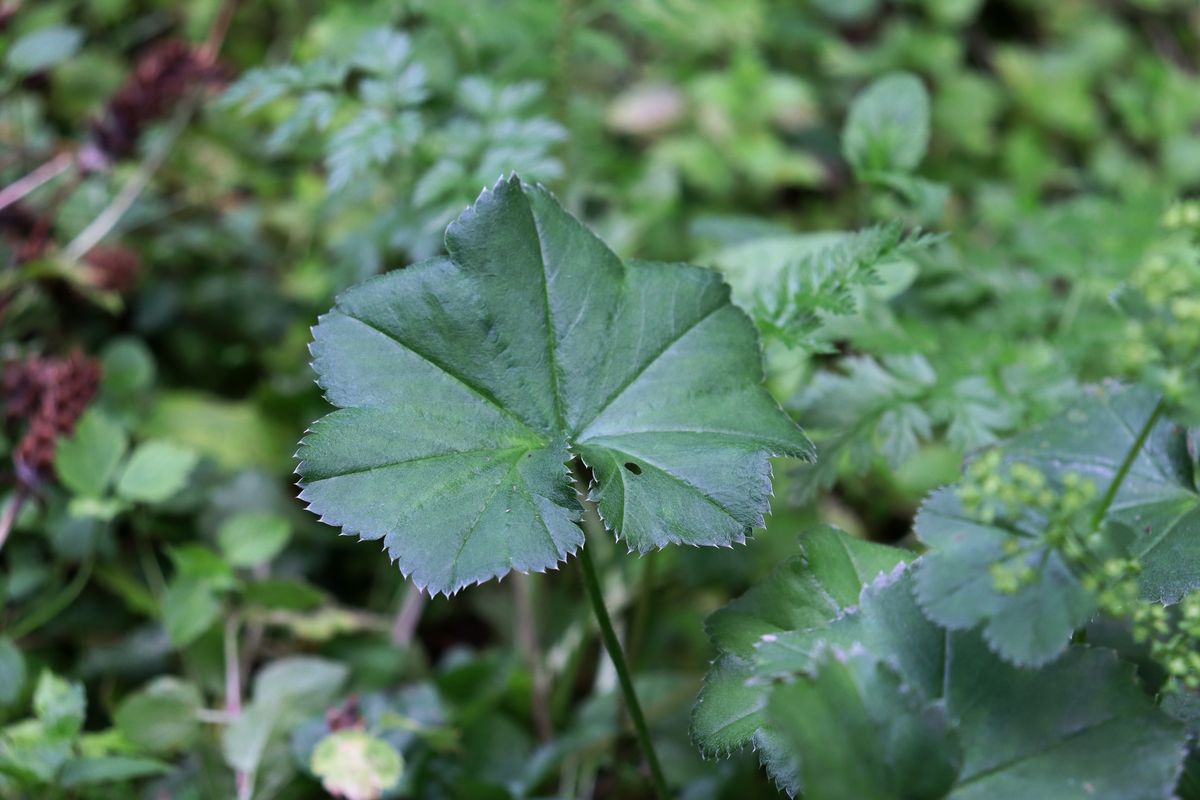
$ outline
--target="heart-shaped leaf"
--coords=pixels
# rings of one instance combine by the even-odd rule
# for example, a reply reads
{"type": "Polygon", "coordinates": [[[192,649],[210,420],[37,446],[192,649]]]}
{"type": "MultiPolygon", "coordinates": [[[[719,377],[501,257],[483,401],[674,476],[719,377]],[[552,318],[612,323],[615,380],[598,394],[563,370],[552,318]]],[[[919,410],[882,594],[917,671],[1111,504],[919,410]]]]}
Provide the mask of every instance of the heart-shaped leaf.
{"type": "Polygon", "coordinates": [[[346,292],[314,331],[314,367],[335,411],[315,423],[299,450],[302,497],[323,520],[363,539],[383,539],[392,558],[420,586],[445,594],[514,570],[541,571],[563,560],[584,542],[567,462],[578,456],[595,474],[589,493],[609,527],[634,550],[645,551],[668,544],[725,545],[744,540],[769,506],[771,455],[810,456],[808,440],[765,391],[756,331],[716,272],[690,266],[622,261],[542,189],[521,183],[515,176],[487,191],[446,230],[447,258],[437,258],[376,278],[346,292]]]}

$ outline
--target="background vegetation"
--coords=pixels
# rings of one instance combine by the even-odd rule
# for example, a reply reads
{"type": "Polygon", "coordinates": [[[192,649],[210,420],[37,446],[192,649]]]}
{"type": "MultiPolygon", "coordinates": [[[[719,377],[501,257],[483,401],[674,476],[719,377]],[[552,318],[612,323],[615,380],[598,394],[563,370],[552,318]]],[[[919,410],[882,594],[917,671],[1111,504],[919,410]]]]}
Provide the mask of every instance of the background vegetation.
{"type": "Polygon", "coordinates": [[[860,538],[920,548],[909,532],[924,494],[959,479],[963,458],[1064,413],[1091,383],[1133,379],[1164,395],[1176,419],[1194,423],[1200,318],[1195,240],[1200,211],[1183,200],[1200,187],[1200,12],[1190,0],[519,0],[310,1],[10,0],[0,3],[0,340],[5,404],[0,456],[0,797],[291,798],[343,796],[468,797],[636,797],[650,790],[574,565],[427,600],[382,556],[317,522],[295,498],[292,454],[305,427],[328,410],[309,369],[310,329],[340,291],[367,277],[442,252],[444,227],[502,174],[542,182],[622,256],[719,267],[762,334],[769,389],[817,443],[816,464],[778,460],[768,529],[736,550],[675,548],[629,558],[617,543],[591,542],[669,781],[684,798],[777,796],[752,753],[706,762],[688,736],[690,712],[714,656],[704,619],[797,553],[802,532],[827,521],[860,538]]]}

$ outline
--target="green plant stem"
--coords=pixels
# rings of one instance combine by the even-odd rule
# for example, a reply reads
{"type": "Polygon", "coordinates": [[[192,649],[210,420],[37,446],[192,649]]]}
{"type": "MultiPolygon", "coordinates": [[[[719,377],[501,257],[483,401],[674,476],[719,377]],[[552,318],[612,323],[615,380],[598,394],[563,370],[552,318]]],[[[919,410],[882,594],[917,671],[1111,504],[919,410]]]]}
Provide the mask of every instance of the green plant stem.
{"type": "Polygon", "coordinates": [[[649,766],[656,792],[660,800],[667,800],[670,795],[632,680],[622,649],[604,604],[601,588],[586,545],[579,553],[579,560],[585,584],[601,633],[607,651],[617,673],[627,710],[632,721],[641,747],[649,766]]]}
{"type": "MultiPolygon", "coordinates": [[[[649,766],[656,793],[661,800],[666,800],[671,796],[655,750],[642,709],[637,697],[625,656],[604,602],[602,590],[586,542],[578,555],[583,581],[607,651],[616,671],[628,713],[634,726],[641,748],[649,766]]],[[[576,460],[571,466],[577,494],[584,510],[582,524],[586,536],[595,537],[603,536],[606,530],[595,504],[587,498],[588,481],[583,465],[576,460]]]]}
{"type": "Polygon", "coordinates": [[[1150,415],[1142,427],[1124,458],[1101,500],[1092,519],[1092,527],[1095,531],[1102,523],[1133,465],[1157,423],[1165,410],[1165,398],[1160,398],[1150,415]]]}
{"type": "Polygon", "coordinates": [[[172,117],[162,138],[140,164],[136,171],[113,199],[63,250],[63,258],[69,264],[75,264],[112,231],[148,186],[154,175],[166,160],[175,142],[183,132],[199,104],[198,98],[193,97],[183,101],[172,117]]]}
{"type": "Polygon", "coordinates": [[[48,602],[36,608],[32,613],[15,623],[8,632],[11,639],[19,639],[32,633],[56,617],[70,606],[83,590],[87,583],[92,571],[92,561],[83,561],[71,582],[64,589],[48,602]]]}
{"type": "Polygon", "coordinates": [[[636,668],[644,639],[649,618],[653,591],[656,581],[656,571],[657,559],[655,553],[648,553],[644,558],[645,563],[639,584],[638,595],[634,609],[628,637],[629,661],[636,668]]]}

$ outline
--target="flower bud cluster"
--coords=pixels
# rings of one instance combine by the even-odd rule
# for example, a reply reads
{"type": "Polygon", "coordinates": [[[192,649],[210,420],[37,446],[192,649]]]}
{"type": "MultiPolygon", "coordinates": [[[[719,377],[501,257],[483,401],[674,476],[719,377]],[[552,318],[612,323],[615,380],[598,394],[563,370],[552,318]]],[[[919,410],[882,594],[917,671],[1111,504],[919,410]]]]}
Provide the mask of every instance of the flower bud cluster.
{"type": "Polygon", "coordinates": [[[1139,598],[1140,560],[1118,554],[1104,527],[1095,528],[1090,515],[1097,497],[1095,484],[1071,472],[1055,485],[1037,467],[1021,462],[1005,464],[999,450],[990,450],[971,464],[958,491],[965,510],[982,523],[1017,530],[1016,521],[1036,519],[1043,530],[1040,537],[1013,532],[1004,543],[1004,558],[991,565],[990,574],[996,591],[1013,595],[1040,578],[1035,551],[1041,549],[1043,555],[1056,550],[1095,599],[1099,610],[1108,616],[1129,621],[1135,641],[1148,644],[1151,656],[1167,674],[1164,691],[1200,691],[1200,592],[1193,592],[1172,608],[1139,598]]]}

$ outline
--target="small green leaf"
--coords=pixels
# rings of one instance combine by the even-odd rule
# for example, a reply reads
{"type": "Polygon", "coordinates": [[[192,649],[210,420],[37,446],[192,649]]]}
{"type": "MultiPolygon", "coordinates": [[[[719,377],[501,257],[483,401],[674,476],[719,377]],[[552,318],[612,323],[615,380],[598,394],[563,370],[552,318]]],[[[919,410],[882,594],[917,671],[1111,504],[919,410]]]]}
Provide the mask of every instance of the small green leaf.
{"type": "Polygon", "coordinates": [[[168,554],[179,576],[201,581],[218,591],[233,589],[238,582],[231,566],[222,556],[205,546],[197,544],[188,544],[168,549],[168,554]]]}
{"type": "Polygon", "coordinates": [[[160,677],[136,693],[124,699],[115,712],[116,727],[128,741],[151,753],[185,752],[192,744],[200,730],[196,712],[202,707],[203,699],[198,687],[171,677],[160,677]]]}
{"type": "Polygon", "coordinates": [[[288,708],[297,713],[304,714],[297,708],[320,709],[329,702],[348,676],[348,669],[340,663],[314,657],[292,657],[272,662],[259,672],[254,682],[253,699],[256,704],[273,707],[288,708]]]}
{"type": "Polygon", "coordinates": [[[291,526],[285,518],[271,512],[245,512],[233,516],[222,525],[218,532],[218,542],[227,560],[235,567],[249,568],[272,561],[285,547],[291,535],[291,526]]]}
{"type": "Polygon", "coordinates": [[[105,391],[125,401],[150,388],[154,381],[156,369],[154,359],[147,346],[140,339],[129,337],[121,337],[113,340],[107,345],[101,355],[103,370],[103,387],[105,391]]]}
{"type": "Polygon", "coordinates": [[[20,699],[24,690],[27,673],[24,656],[11,639],[0,637],[0,709],[13,705],[20,699]]]}
{"type": "Polygon", "coordinates": [[[446,230],[449,259],[433,259],[364,283],[341,296],[314,331],[314,366],[329,400],[340,408],[314,424],[298,453],[303,498],[322,520],[366,539],[383,539],[391,555],[418,586],[446,594],[514,570],[539,571],[555,566],[583,543],[567,462],[578,455],[595,473],[590,492],[608,526],[639,553],[672,543],[718,546],[743,541],[763,519],[771,490],[769,455],[810,456],[810,443],[765,390],[755,328],[729,300],[729,291],[716,273],[691,266],[622,262],[547,193],[514,178],[499,182],[446,230]]]}
{"type": "Polygon", "coordinates": [[[252,774],[257,771],[267,746],[281,734],[310,715],[323,712],[346,680],[348,671],[344,665],[318,658],[294,657],[273,662],[262,669],[255,679],[251,702],[243,713],[227,727],[222,736],[222,749],[226,761],[232,768],[252,774]]]}
{"type": "Polygon", "coordinates": [[[87,757],[72,759],[63,766],[59,781],[63,788],[70,788],[131,781],[153,776],[166,774],[171,771],[171,765],[155,759],[140,757],[114,755],[110,756],[87,757]]]}
{"type": "Polygon", "coordinates": [[[27,74],[43,71],[73,56],[83,41],[83,34],[79,29],[68,26],[52,26],[28,33],[16,41],[7,54],[7,65],[16,72],[27,74]]]}
{"type": "Polygon", "coordinates": [[[135,450],[121,475],[117,485],[117,493],[130,501],[150,503],[161,503],[169,499],[186,485],[191,472],[199,459],[194,452],[167,441],[154,440],[142,444],[135,450]]]}
{"type": "Polygon", "coordinates": [[[873,173],[910,172],[918,166],[928,148],[930,109],[929,95],[920,79],[910,73],[895,73],[882,77],[873,83],[854,100],[843,130],[843,151],[856,174],[863,176],[873,173]]]}
{"type": "MultiPolygon", "coordinates": [[[[1060,554],[1042,547],[1015,555],[1005,553],[1005,544],[1013,534],[1007,529],[979,522],[964,511],[953,487],[937,491],[922,505],[915,524],[915,532],[932,550],[922,560],[916,578],[916,591],[924,612],[938,625],[959,631],[982,625],[983,636],[997,653],[1014,664],[1037,667],[1059,656],[1067,648],[1073,631],[1085,624],[1097,607],[1094,597],[1083,587],[1060,554]],[[999,591],[991,574],[994,565],[1012,561],[1027,564],[1036,571],[1036,579],[1012,592],[999,591]]],[[[1034,529],[1024,531],[1025,536],[1037,538],[1036,522],[1024,521],[1034,529]]]]}
{"type": "Polygon", "coordinates": [[[62,484],[76,494],[91,498],[100,498],[105,492],[128,445],[127,437],[122,427],[94,409],[90,409],[81,417],[73,434],[59,442],[55,452],[55,469],[62,484]]]}
{"type": "Polygon", "coordinates": [[[173,644],[181,648],[193,642],[213,626],[221,612],[220,600],[210,584],[202,580],[189,577],[178,577],[169,584],[162,600],[163,623],[173,644]]]}
{"type": "Polygon", "coordinates": [[[325,596],[319,589],[301,581],[272,578],[249,583],[244,587],[243,596],[247,603],[271,609],[302,611],[310,610],[320,605],[323,601],[325,596]]]}
{"type": "Polygon", "coordinates": [[[86,711],[86,698],[82,684],[69,682],[45,669],[41,674],[34,693],[33,701],[34,713],[51,737],[68,739],[76,736],[82,728],[86,711]]]}
{"type": "Polygon", "coordinates": [[[733,288],[733,301],[749,313],[763,331],[792,347],[802,347],[815,352],[827,352],[834,349],[824,328],[830,318],[854,314],[859,309],[860,300],[869,287],[878,289],[882,285],[885,271],[891,276],[904,272],[906,256],[934,244],[938,238],[917,232],[909,234],[899,222],[845,234],[816,233],[741,243],[712,255],[711,261],[727,275],[733,288]]]}
{"type": "Polygon", "coordinates": [[[312,754],[311,767],[314,774],[320,778],[325,789],[333,795],[348,800],[378,800],[384,792],[398,785],[403,773],[403,760],[399,752],[389,743],[360,730],[346,729],[330,734],[320,741],[312,754]]]}

